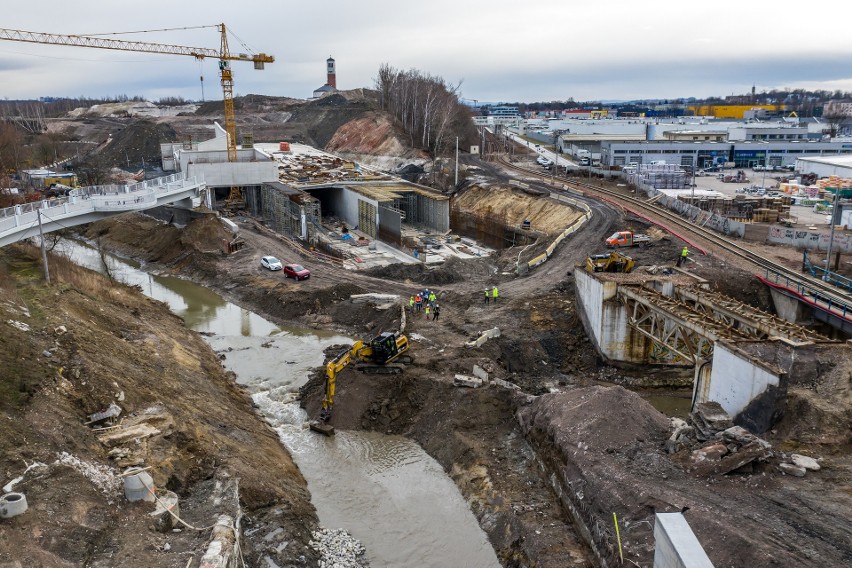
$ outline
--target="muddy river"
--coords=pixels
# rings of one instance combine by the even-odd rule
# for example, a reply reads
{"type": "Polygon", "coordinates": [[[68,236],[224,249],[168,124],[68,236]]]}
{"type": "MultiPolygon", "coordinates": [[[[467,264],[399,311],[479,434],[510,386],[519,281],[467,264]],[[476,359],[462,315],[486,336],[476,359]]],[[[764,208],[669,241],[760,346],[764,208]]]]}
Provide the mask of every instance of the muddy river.
{"type": "MultiPolygon", "coordinates": [[[[306,479],[322,526],[345,529],[365,545],[370,566],[469,567],[495,567],[500,565],[486,537],[455,486],[438,464],[415,443],[405,438],[368,432],[339,431],[335,437],[324,437],[306,429],[307,416],[295,401],[295,392],[307,379],[309,370],[323,364],[323,350],[330,345],[352,342],[346,336],[281,326],[228,302],[208,289],[177,278],[152,275],[126,261],[109,257],[110,271],[117,280],[140,286],[146,295],[166,303],[191,329],[203,333],[212,348],[223,356],[225,366],[236,374],[238,382],[247,386],[264,417],[275,427],[306,479]]],[[[95,249],[63,240],[61,251],[79,264],[103,272],[102,261],[95,249]]]]}

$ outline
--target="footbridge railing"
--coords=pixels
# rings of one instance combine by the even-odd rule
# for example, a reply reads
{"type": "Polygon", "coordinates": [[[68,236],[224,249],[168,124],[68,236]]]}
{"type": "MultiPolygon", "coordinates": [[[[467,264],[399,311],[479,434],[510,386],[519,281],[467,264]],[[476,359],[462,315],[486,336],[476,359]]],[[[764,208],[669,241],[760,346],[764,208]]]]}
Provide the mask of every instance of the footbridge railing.
{"type": "Polygon", "coordinates": [[[146,209],[192,197],[197,197],[206,186],[203,179],[195,177],[184,178],[182,174],[175,174],[129,185],[107,185],[78,188],[66,197],[18,205],[0,210],[0,247],[39,233],[39,222],[44,233],[90,222],[111,215],[146,209]]]}

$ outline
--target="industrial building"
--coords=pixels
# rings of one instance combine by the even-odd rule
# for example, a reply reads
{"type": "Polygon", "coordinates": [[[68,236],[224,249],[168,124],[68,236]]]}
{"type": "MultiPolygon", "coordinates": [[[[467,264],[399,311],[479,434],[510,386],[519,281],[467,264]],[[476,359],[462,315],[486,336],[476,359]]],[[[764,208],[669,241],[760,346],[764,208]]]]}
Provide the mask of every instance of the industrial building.
{"type": "Polygon", "coordinates": [[[840,141],[792,141],[774,141],[760,142],[756,141],[732,142],[643,141],[639,142],[609,141],[601,141],[601,166],[625,166],[633,163],[642,164],[658,161],[692,167],[703,168],[724,164],[732,164],[736,167],[753,167],[757,165],[782,166],[795,166],[798,159],[807,156],[826,156],[842,154],[852,154],[852,144],[840,141]]]}
{"type": "MultiPolygon", "coordinates": [[[[814,174],[819,178],[823,178],[833,176],[837,176],[841,178],[852,179],[852,155],[840,155],[836,156],[808,156],[799,158],[796,163],[796,171],[805,174],[814,174]]],[[[852,141],[844,145],[852,150],[852,141]]]]}

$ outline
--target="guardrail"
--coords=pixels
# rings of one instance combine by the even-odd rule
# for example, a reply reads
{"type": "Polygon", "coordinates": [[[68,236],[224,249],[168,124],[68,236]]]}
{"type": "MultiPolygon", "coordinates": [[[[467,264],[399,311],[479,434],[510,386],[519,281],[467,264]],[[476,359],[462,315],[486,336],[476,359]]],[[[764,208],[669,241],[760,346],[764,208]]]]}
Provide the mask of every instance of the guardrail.
{"type": "Polygon", "coordinates": [[[545,252],[527,262],[528,268],[533,268],[547,261],[554,252],[557,246],[566,238],[581,228],[584,223],[590,219],[592,214],[591,209],[588,205],[582,202],[568,197],[556,195],[550,195],[559,201],[568,203],[574,207],[584,211],[583,215],[577,219],[558,236],[545,250],[545,252]]]}
{"type": "Polygon", "coordinates": [[[762,279],[768,283],[772,283],[784,288],[794,293],[812,305],[833,314],[847,319],[852,318],[852,303],[846,301],[841,298],[829,296],[823,291],[799,280],[790,277],[777,271],[767,268],[765,272],[766,276],[762,279]]]}

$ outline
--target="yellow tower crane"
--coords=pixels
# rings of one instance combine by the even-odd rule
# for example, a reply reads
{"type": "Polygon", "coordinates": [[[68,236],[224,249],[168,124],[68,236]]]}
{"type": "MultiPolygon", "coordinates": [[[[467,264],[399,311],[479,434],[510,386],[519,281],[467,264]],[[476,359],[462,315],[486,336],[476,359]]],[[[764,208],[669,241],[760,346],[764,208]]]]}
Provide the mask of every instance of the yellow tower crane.
{"type": "MultiPolygon", "coordinates": [[[[255,69],[262,70],[265,63],[274,63],[274,57],[263,53],[255,54],[242,54],[232,55],[229,50],[225,23],[215,25],[221,34],[220,49],[203,48],[166,44],[111,39],[89,36],[43,33],[0,28],[0,40],[106,49],[127,51],[192,56],[199,60],[209,57],[219,59],[219,71],[223,95],[227,151],[229,163],[237,161],[236,140],[236,126],[233,96],[233,77],[229,61],[249,61],[254,63],[255,69]]],[[[229,201],[240,199],[239,188],[232,188],[229,201]]],[[[170,30],[149,30],[153,31],[172,31],[170,30]]]]}

